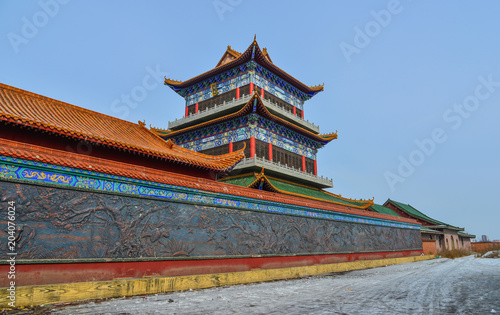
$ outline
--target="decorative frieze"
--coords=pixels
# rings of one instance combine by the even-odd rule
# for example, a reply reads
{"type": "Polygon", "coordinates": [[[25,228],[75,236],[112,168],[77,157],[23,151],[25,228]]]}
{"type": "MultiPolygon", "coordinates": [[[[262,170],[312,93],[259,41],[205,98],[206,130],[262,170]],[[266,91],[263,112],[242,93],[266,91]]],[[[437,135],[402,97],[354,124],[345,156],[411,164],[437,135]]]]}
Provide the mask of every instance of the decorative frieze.
{"type": "Polygon", "coordinates": [[[273,122],[261,116],[251,114],[244,117],[192,131],[172,138],[175,143],[185,148],[196,151],[202,151],[233,142],[236,142],[248,139],[252,137],[274,145],[294,153],[305,156],[311,159],[315,159],[317,151],[323,145],[304,136],[281,125],[273,122]]]}
{"type": "MultiPolygon", "coordinates": [[[[135,259],[160,257],[164,259],[191,259],[241,257],[256,255],[291,255],[332,253],[421,250],[420,230],[321,219],[315,218],[313,211],[302,216],[275,214],[280,208],[269,208],[263,211],[246,211],[219,206],[204,206],[209,197],[198,195],[191,202],[176,202],[164,197],[164,193],[150,188],[148,193],[162,195],[156,199],[137,198],[132,195],[123,195],[66,189],[0,181],[0,195],[16,197],[16,247],[17,259],[27,260],[50,259],[54,262],[67,262],[71,259],[121,258],[135,259]]],[[[7,229],[0,231],[0,243],[7,244],[7,229]]],[[[9,256],[6,250],[0,252],[0,260],[8,264],[9,256]]]]}
{"type": "Polygon", "coordinates": [[[252,83],[256,86],[262,88],[269,93],[294,106],[302,110],[304,101],[310,98],[310,97],[288,83],[264,68],[257,65],[253,62],[249,62],[246,64],[232,69],[182,90],[181,89],[180,95],[185,96],[186,106],[190,106],[208,99],[214,96],[212,87],[216,87],[217,95],[225,93],[240,87],[248,85],[252,83]],[[192,93],[187,93],[187,91],[192,91],[192,93]]]}

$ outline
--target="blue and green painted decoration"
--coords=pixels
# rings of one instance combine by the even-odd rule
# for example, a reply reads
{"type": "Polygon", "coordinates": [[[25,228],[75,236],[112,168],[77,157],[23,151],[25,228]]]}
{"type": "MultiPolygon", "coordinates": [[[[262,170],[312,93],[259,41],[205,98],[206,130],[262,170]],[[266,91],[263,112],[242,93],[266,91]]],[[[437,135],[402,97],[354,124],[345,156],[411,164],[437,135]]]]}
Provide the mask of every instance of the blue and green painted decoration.
{"type": "Polygon", "coordinates": [[[231,142],[236,142],[246,140],[252,137],[267,143],[271,143],[276,146],[294,153],[305,156],[310,159],[316,159],[317,150],[324,145],[263,117],[258,116],[256,124],[249,124],[249,116],[245,116],[210,126],[172,137],[176,144],[188,149],[196,151],[200,151],[227,144],[231,142]]]}
{"type": "Polygon", "coordinates": [[[231,69],[188,87],[177,92],[186,99],[186,107],[208,99],[212,97],[211,85],[216,83],[219,94],[225,93],[235,89],[252,83],[256,86],[262,88],[267,92],[296,107],[301,110],[305,101],[312,97],[304,93],[253,61],[249,61],[241,66],[231,69]]]}

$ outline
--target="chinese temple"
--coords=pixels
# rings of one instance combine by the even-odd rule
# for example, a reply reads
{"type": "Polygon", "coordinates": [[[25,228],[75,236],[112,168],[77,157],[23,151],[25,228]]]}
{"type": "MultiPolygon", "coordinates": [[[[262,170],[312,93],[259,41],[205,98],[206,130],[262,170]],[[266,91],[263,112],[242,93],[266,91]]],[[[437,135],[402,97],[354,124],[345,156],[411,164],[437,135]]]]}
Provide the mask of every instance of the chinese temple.
{"type": "Polygon", "coordinates": [[[319,127],[304,119],[304,103],[323,90],[323,85],[310,87],[288,74],[274,64],[266,48],[261,49],[255,39],[242,54],[228,46],[215,68],[186,81],[177,81],[165,78],[165,84],[185,99],[185,117],[169,123],[168,130],[152,128],[153,132],[166,140],[171,140],[179,146],[207,154],[227,154],[244,147],[245,158],[237,164],[228,177],[221,180],[227,183],[267,190],[279,193],[292,194],[302,193],[303,196],[328,200],[339,200],[360,208],[368,208],[373,202],[369,200],[351,200],[331,194],[320,189],[333,187],[332,180],[318,176],[317,163],[317,151],[337,137],[337,133],[319,134],[319,127]]]}
{"type": "MultiPolygon", "coordinates": [[[[14,239],[11,249],[0,253],[0,272],[8,273],[9,257],[15,253],[18,290],[22,291],[25,305],[88,299],[91,293],[97,298],[164,292],[175,287],[183,276],[287,269],[290,274],[299,275],[290,268],[382,259],[410,258],[422,255],[421,223],[415,219],[398,215],[366,199],[351,199],[323,190],[333,186],[332,180],[319,176],[316,163],[318,150],[338,137],[336,133],[320,134],[319,127],[304,119],[304,102],[323,90],[323,86],[307,86],[275,65],[266,49],[261,49],[255,39],[242,54],[228,47],[214,68],[186,81],[165,80],[165,84],[185,99],[185,117],[169,123],[167,128],[147,128],[145,122],[132,123],[0,83],[0,193],[3,203],[15,204],[15,231],[0,230],[0,243],[4,248],[14,239]],[[50,298],[32,293],[50,285],[50,298]],[[126,281],[119,288],[113,289],[117,281],[126,281]],[[74,289],[94,287],[97,291],[74,289]],[[79,291],[76,297],[66,294],[79,291]]],[[[0,289],[2,296],[9,285],[7,278],[0,278],[0,289]]],[[[0,217],[0,225],[7,226],[7,217],[0,217]]],[[[255,281],[272,279],[263,275],[255,281]]],[[[219,276],[213,282],[222,283],[219,276]]]]}

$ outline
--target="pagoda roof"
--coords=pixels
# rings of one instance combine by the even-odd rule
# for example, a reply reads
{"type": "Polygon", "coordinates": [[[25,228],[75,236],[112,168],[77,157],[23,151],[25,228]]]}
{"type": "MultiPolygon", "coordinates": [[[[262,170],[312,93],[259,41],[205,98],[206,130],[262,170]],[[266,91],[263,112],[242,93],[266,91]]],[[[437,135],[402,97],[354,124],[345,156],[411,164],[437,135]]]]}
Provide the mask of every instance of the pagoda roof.
{"type": "Polygon", "coordinates": [[[399,202],[389,199],[384,203],[384,206],[388,204],[392,204],[400,210],[410,216],[411,218],[418,219],[427,223],[429,225],[426,227],[436,227],[452,229],[457,230],[463,230],[462,228],[456,227],[440,221],[434,219],[426,215],[410,205],[399,202]]]}
{"type": "Polygon", "coordinates": [[[257,113],[266,118],[306,136],[325,145],[331,141],[337,138],[337,133],[333,132],[328,134],[319,135],[294,124],[273,114],[267,109],[258,93],[255,93],[250,99],[241,109],[236,112],[188,127],[174,131],[151,127],[151,131],[162,137],[169,138],[201,128],[209,126],[243,116],[253,113],[257,113]]]}
{"type": "Polygon", "coordinates": [[[373,206],[373,200],[359,200],[347,198],[328,192],[324,190],[306,186],[265,175],[264,169],[258,174],[245,174],[227,177],[220,180],[222,182],[250,188],[260,189],[272,192],[310,199],[323,202],[337,204],[362,209],[366,209],[373,206]]]}
{"type": "Polygon", "coordinates": [[[227,171],[232,169],[237,162],[244,158],[244,154],[242,150],[218,156],[211,156],[186,149],[176,145],[171,141],[166,141],[147,129],[144,122],[133,123],[79,107],[60,101],[0,83],[0,121],[15,124],[66,136],[129,151],[133,153],[138,153],[160,158],[178,163],[219,171],[227,171]]]}
{"type": "Polygon", "coordinates": [[[175,91],[185,88],[232,68],[253,60],[262,66],[280,77],[298,89],[312,97],[319,92],[324,90],[324,85],[308,86],[298,80],[274,64],[271,59],[265,47],[262,51],[254,37],[254,40],[246,50],[242,54],[234,50],[229,46],[217,64],[215,68],[201,74],[185,81],[179,81],[165,78],[164,85],[168,85],[175,91]]]}

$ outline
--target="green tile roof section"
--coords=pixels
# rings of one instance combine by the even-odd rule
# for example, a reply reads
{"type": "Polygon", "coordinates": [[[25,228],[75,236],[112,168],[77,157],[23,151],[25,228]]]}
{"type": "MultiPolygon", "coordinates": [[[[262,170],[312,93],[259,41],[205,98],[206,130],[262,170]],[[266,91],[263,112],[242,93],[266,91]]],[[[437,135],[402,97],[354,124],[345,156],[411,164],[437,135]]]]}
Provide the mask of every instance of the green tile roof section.
{"type": "MultiPolygon", "coordinates": [[[[345,205],[365,208],[372,200],[354,200],[338,196],[322,190],[294,184],[273,178],[265,177],[275,188],[283,193],[288,193],[292,195],[299,195],[308,198],[319,200],[329,201],[345,205]]],[[[256,177],[257,176],[248,174],[248,176],[243,176],[224,179],[221,179],[222,182],[241,186],[248,187],[251,183],[255,181],[256,177]]]]}
{"type": "Polygon", "coordinates": [[[433,229],[427,228],[423,226],[421,226],[421,232],[425,233],[434,234],[444,234],[444,233],[433,229]]]}
{"type": "Polygon", "coordinates": [[[391,209],[381,205],[375,204],[371,206],[368,208],[372,210],[375,212],[383,214],[391,215],[399,217],[401,217],[398,213],[391,209]]]}
{"type": "Polygon", "coordinates": [[[224,179],[221,180],[222,182],[235,185],[240,186],[246,187],[252,183],[255,179],[254,175],[247,175],[249,176],[244,176],[232,178],[224,179]]]}
{"type": "Polygon", "coordinates": [[[429,217],[408,204],[404,204],[390,199],[385,203],[390,202],[397,206],[403,211],[409,215],[415,218],[437,225],[441,225],[449,227],[456,229],[460,229],[456,227],[429,217]]]}
{"type": "Polygon", "coordinates": [[[469,238],[475,238],[476,236],[477,235],[473,235],[466,232],[458,231],[458,235],[469,238]]]}
{"type": "Polygon", "coordinates": [[[323,190],[316,189],[298,185],[290,184],[292,183],[285,182],[270,178],[269,180],[273,186],[280,190],[292,193],[298,194],[315,198],[320,199],[331,201],[348,205],[359,206],[365,206],[367,203],[367,201],[363,201],[345,200],[347,199],[337,197],[323,190]]]}

